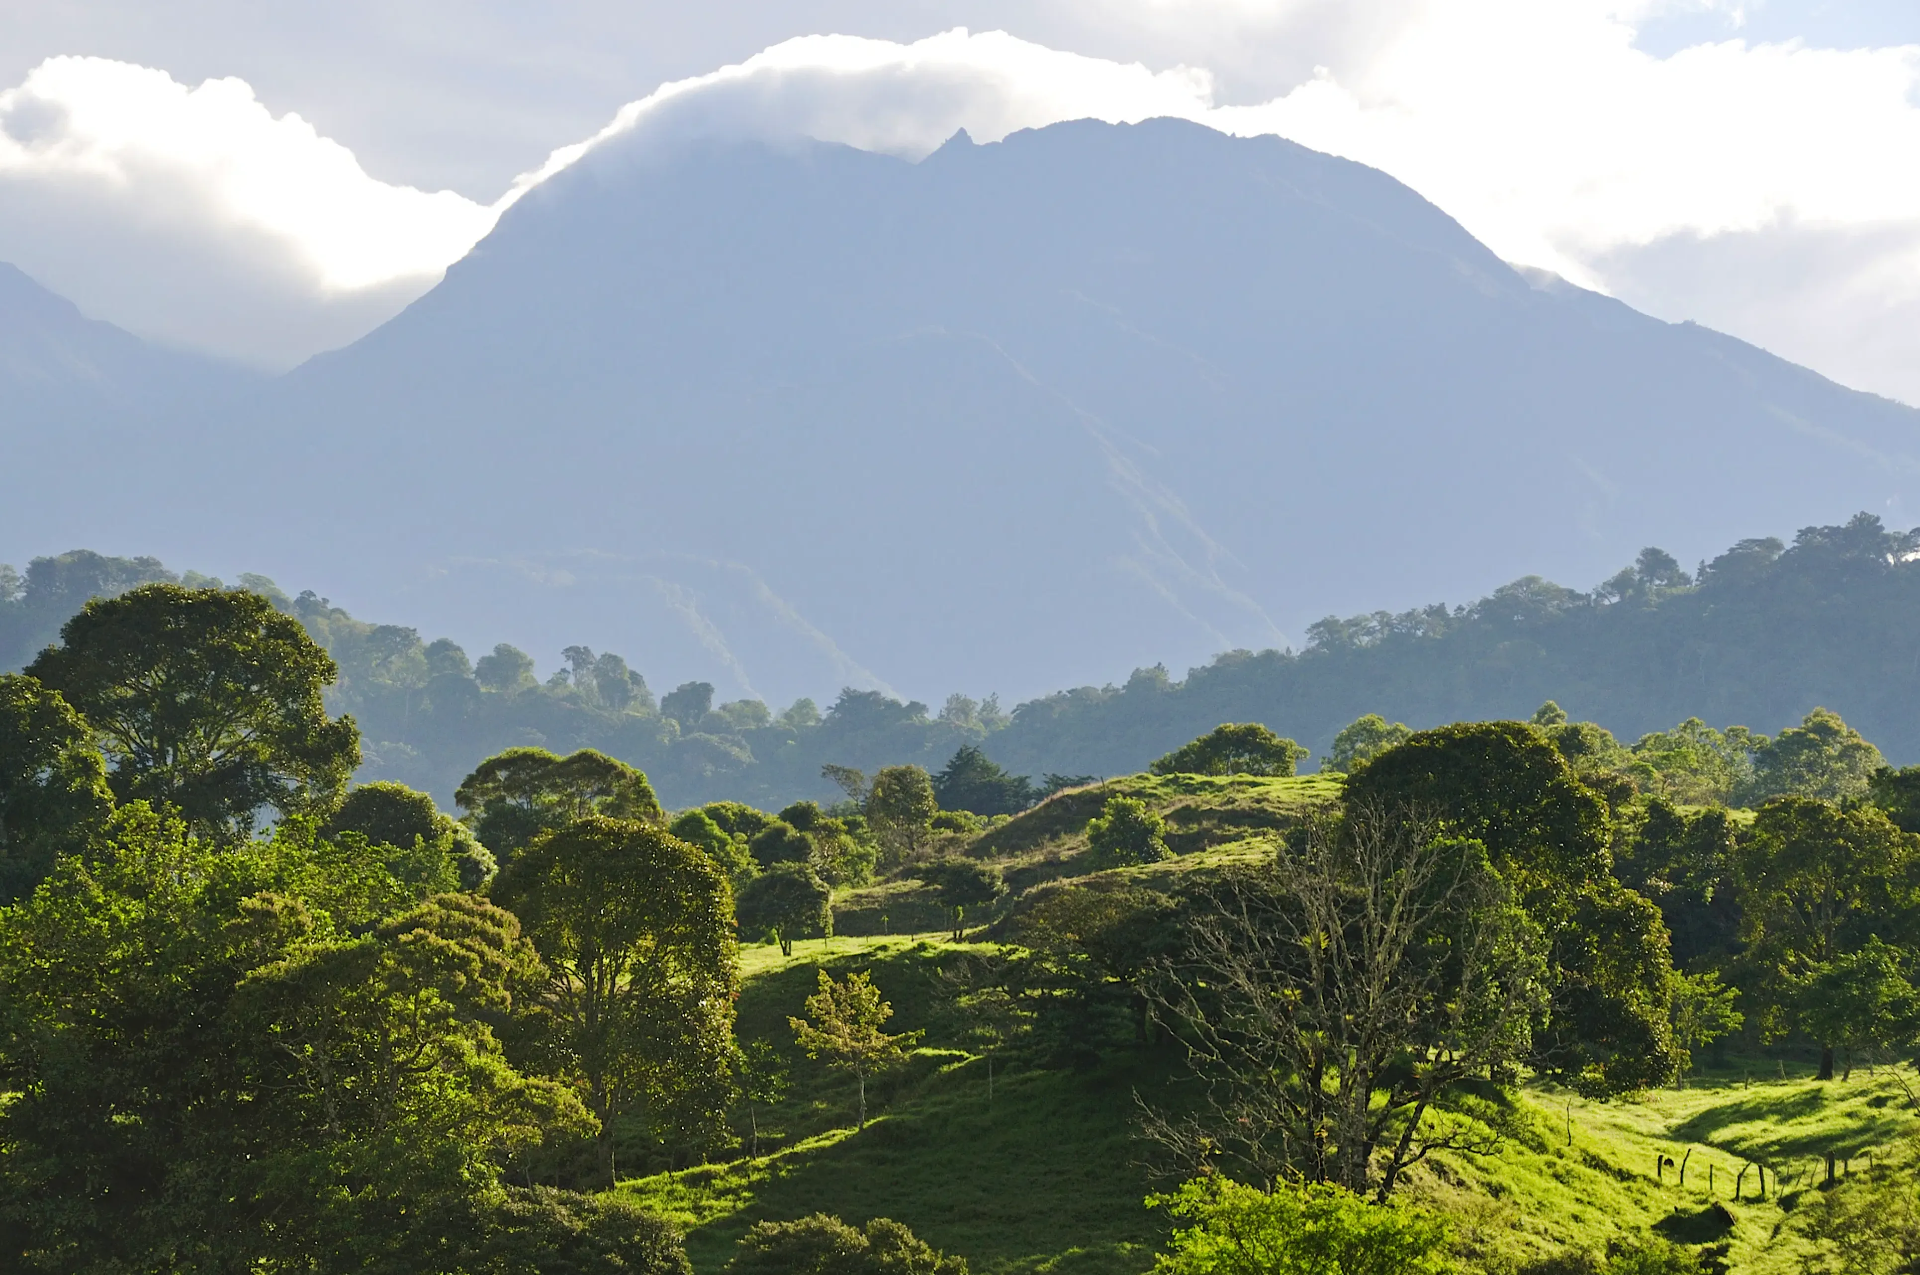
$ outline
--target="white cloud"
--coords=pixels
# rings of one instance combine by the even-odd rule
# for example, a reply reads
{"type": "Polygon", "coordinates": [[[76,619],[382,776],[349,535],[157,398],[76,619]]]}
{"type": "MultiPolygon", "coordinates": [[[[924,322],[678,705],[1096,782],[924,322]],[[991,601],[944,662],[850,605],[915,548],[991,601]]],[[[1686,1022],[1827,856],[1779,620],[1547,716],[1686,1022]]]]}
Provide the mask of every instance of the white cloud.
{"type": "Polygon", "coordinates": [[[61,57],[42,62],[19,87],[0,93],[0,258],[18,265],[86,310],[163,341],[277,367],[356,336],[428,288],[490,228],[496,212],[450,192],[431,194],[374,181],[345,148],[321,136],[297,115],[274,116],[242,81],[223,78],[188,89],[162,72],[102,59],[61,57]]]}
{"type": "MultiPolygon", "coordinates": [[[[1920,232],[1920,46],[1845,51],[1723,38],[1754,5],[1732,0],[1151,0],[1041,0],[1021,5],[924,3],[923,16],[977,12],[1107,56],[1077,56],[999,32],[955,30],[908,43],[830,35],[792,38],[717,72],[674,81],[624,108],[598,136],[562,150],[493,205],[382,184],[296,116],[274,117],[240,81],[213,81],[192,90],[129,64],[64,59],[44,64],[0,104],[0,251],[97,314],[173,340],[260,357],[262,343],[300,354],[352,337],[428,286],[518,192],[588,153],[608,162],[649,140],[710,134],[803,135],[916,157],[964,126],[980,141],[1064,119],[1183,115],[1235,133],[1273,132],[1386,169],[1428,196],[1510,260],[1549,267],[1669,318],[1698,318],[1852,383],[1920,402],[1920,232]],[[1716,40],[1657,57],[1635,43],[1648,22],[1707,14],[1716,40]]],[[[791,21],[882,25],[872,3],[803,4],[791,21]]]]}

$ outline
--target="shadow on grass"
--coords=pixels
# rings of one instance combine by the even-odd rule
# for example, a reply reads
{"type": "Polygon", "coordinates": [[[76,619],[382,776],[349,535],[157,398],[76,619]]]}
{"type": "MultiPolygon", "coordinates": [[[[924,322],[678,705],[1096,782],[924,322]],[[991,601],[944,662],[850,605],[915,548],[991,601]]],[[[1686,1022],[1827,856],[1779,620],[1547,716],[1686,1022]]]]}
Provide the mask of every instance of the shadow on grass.
{"type": "Polygon", "coordinates": [[[1653,1230],[1675,1243],[1694,1246],[1709,1244],[1724,1238],[1733,1232],[1735,1221],[1732,1212],[1723,1204],[1716,1202],[1696,1211],[1688,1212],[1677,1210],[1666,1218],[1654,1224],[1653,1230]]]}
{"type": "Polygon", "coordinates": [[[1912,1131],[1913,1123],[1892,1106],[1874,1106],[1869,1095],[1831,1087],[1809,1086],[1792,1093],[1781,1093],[1777,1085],[1748,1091],[1740,1100],[1716,1104],[1671,1127],[1667,1135],[1677,1140],[1709,1144],[1730,1152],[1766,1162],[1881,1145],[1912,1131]]]}

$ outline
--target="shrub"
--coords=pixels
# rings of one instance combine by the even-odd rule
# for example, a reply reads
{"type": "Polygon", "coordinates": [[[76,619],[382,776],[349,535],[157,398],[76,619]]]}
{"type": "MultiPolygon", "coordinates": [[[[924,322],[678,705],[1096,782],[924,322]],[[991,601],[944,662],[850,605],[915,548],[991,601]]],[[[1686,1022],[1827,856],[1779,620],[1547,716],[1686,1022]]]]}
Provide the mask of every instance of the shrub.
{"type": "Polygon", "coordinates": [[[816,1214],[790,1222],[758,1222],[743,1236],[726,1270],[728,1275],[967,1275],[964,1258],[942,1254],[915,1236],[908,1227],[887,1218],[875,1218],[858,1229],[829,1214],[816,1214]]]}
{"type": "Polygon", "coordinates": [[[1170,857],[1163,838],[1164,822],[1142,799],[1116,795],[1107,800],[1100,815],[1088,823],[1087,832],[1090,847],[1099,866],[1108,867],[1157,862],[1170,857]]]}
{"type": "Polygon", "coordinates": [[[1159,1257],[1153,1275],[1441,1275],[1454,1269],[1446,1256],[1448,1236],[1445,1222],[1430,1213],[1395,1203],[1372,1205],[1338,1185],[1281,1183],[1271,1194],[1216,1176],[1187,1182],[1170,1195],[1151,1197],[1148,1203],[1164,1206],[1185,1225],[1174,1230],[1169,1252],[1159,1257]]]}

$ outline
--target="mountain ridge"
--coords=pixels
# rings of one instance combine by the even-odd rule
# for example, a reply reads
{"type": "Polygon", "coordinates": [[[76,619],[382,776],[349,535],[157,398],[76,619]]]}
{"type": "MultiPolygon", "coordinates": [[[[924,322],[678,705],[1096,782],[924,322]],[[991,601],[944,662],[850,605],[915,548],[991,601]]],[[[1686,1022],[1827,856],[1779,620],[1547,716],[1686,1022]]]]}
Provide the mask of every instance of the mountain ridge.
{"type": "MultiPolygon", "coordinates": [[[[1846,389],[1720,334],[1649,319],[1614,301],[1516,272],[1430,203],[1385,174],[1274,138],[1236,139],[1176,120],[1061,124],[981,146],[957,137],[918,164],[821,143],[658,146],[641,137],[604,148],[531,193],[431,292],[354,346],[317,357],[228,411],[136,452],[187,500],[298,477],[324,500],[277,511],[253,561],[282,578],[340,578],[339,561],[357,564],[356,613],[414,614],[436,629],[544,650],[585,636],[664,669],[777,700],[859,684],[919,695],[960,685],[1022,697],[1163,661],[1199,665],[1223,649],[1295,645],[1318,615],[1483,593],[1521,574],[1599,580],[1649,542],[1702,556],[1759,527],[1832,522],[1869,507],[1898,522],[1912,503],[1920,412],[1846,389]]],[[[138,543],[176,560],[219,561],[205,533],[138,543]]],[[[164,519],[150,499],[126,523],[164,519]]]]}

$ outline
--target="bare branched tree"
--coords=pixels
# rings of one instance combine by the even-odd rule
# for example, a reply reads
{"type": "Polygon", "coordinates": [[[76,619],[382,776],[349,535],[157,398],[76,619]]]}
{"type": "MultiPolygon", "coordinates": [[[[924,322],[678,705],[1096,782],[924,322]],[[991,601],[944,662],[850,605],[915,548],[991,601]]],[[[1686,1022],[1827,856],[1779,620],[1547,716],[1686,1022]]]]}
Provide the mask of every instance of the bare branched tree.
{"type": "Polygon", "coordinates": [[[1436,821],[1415,811],[1365,806],[1312,823],[1266,867],[1223,883],[1212,908],[1191,924],[1186,952],[1154,970],[1145,984],[1157,1018],[1184,1046],[1207,1093],[1195,1111],[1181,1116],[1147,1110],[1144,1131],[1189,1171],[1229,1159],[1270,1187],[1282,1175],[1336,1183],[1385,1200],[1407,1168],[1437,1149],[1492,1150],[1486,1126],[1449,1117],[1435,1105],[1454,1085],[1504,1071],[1523,1054],[1547,1000],[1543,940],[1490,866],[1479,843],[1444,838],[1436,821]]]}

